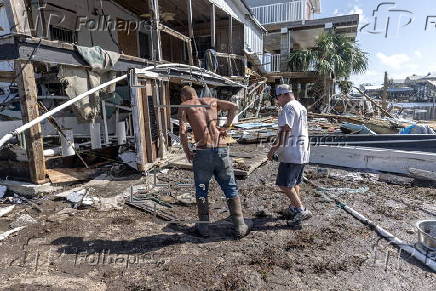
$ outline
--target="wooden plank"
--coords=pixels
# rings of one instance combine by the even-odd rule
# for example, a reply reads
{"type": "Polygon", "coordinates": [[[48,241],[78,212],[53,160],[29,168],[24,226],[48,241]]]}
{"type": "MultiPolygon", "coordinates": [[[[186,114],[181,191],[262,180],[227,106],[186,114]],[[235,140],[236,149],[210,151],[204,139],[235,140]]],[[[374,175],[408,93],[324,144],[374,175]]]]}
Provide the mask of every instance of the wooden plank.
{"type": "Polygon", "coordinates": [[[211,14],[210,18],[211,24],[211,48],[216,49],[216,8],[215,4],[211,4],[211,14]]]}
{"type": "Polygon", "coordinates": [[[168,34],[185,42],[190,42],[190,37],[188,37],[179,32],[172,29],[162,24],[160,24],[159,27],[160,31],[164,32],[168,34]]]}
{"type": "Polygon", "coordinates": [[[149,107],[148,96],[152,94],[151,89],[151,80],[147,80],[146,85],[146,87],[141,89],[141,95],[142,99],[143,107],[142,106],[144,120],[145,136],[146,150],[147,148],[146,154],[147,152],[147,161],[148,163],[152,163],[154,162],[153,155],[154,146],[153,145],[151,131],[151,124],[150,120],[149,107]]]}
{"type": "Polygon", "coordinates": [[[56,169],[47,169],[47,172],[50,182],[55,184],[64,183],[84,181],[88,181],[95,177],[97,169],[74,168],[58,168],[56,169]]]}
{"type": "Polygon", "coordinates": [[[146,154],[147,153],[145,128],[143,110],[143,101],[140,89],[136,88],[131,88],[130,90],[132,111],[132,117],[133,125],[135,140],[135,145],[137,156],[137,166],[139,171],[144,171],[147,163],[147,159],[146,154]]]}
{"type": "MultiPolygon", "coordinates": [[[[164,81],[165,96],[164,94],[165,99],[165,103],[166,105],[171,106],[171,100],[169,82],[164,81]]],[[[171,108],[167,108],[167,112],[166,116],[167,120],[167,128],[169,131],[173,133],[173,125],[171,122],[171,115],[172,113],[171,108]]],[[[169,140],[167,145],[169,146],[169,140]]],[[[168,138],[168,135],[167,136],[168,138]]]]}
{"type": "Polygon", "coordinates": [[[152,80],[152,95],[155,113],[157,126],[158,126],[158,148],[157,155],[160,159],[164,157],[165,149],[165,144],[164,139],[162,118],[164,117],[162,113],[162,107],[157,107],[162,104],[161,103],[161,97],[159,88],[157,80],[152,80]]]}
{"type": "MultiPolygon", "coordinates": [[[[28,60],[30,55],[33,55],[32,60],[52,64],[60,64],[77,67],[90,68],[71,44],[44,40],[37,38],[31,38],[21,39],[16,36],[11,36],[0,39],[0,60],[28,60]]],[[[131,68],[142,68],[147,65],[154,63],[152,62],[141,58],[125,55],[121,55],[120,59],[115,65],[113,69],[115,71],[127,72],[131,68]]]]}
{"type": "Polygon", "coordinates": [[[189,65],[193,66],[194,64],[193,54],[192,41],[191,41],[187,43],[187,47],[188,55],[189,65]]]}
{"type": "MultiPolygon", "coordinates": [[[[160,121],[162,125],[162,132],[165,144],[166,145],[163,146],[168,147],[169,142],[168,135],[169,124],[168,123],[168,118],[171,111],[171,108],[166,107],[163,107],[159,108],[161,111],[161,117],[160,121]]],[[[159,88],[159,97],[161,105],[165,105],[163,106],[169,105],[169,103],[167,103],[168,99],[166,95],[167,93],[166,88],[166,84],[167,82],[160,81],[159,88]]]]}
{"type": "MultiPolygon", "coordinates": [[[[17,82],[21,103],[21,107],[23,124],[28,122],[40,116],[39,115],[37,100],[37,90],[34,72],[33,64],[20,61],[15,61],[15,69],[17,77],[16,82],[17,82]]],[[[43,154],[43,143],[41,125],[39,124],[34,126],[25,132],[26,146],[26,150],[28,157],[30,174],[32,182],[36,184],[41,184],[46,182],[46,173],[45,162],[43,154]]]]}
{"type": "Polygon", "coordinates": [[[387,172],[403,174],[409,174],[409,168],[417,168],[428,171],[436,172],[436,154],[432,153],[411,152],[385,149],[358,147],[316,146],[312,146],[310,161],[311,163],[337,166],[358,169],[370,169],[387,172]]]}

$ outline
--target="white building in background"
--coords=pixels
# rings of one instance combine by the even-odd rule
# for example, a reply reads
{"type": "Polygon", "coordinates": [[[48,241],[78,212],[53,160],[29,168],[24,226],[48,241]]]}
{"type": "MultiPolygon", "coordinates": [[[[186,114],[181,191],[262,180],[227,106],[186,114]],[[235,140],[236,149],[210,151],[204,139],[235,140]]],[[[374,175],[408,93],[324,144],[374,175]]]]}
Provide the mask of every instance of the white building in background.
{"type": "Polygon", "coordinates": [[[314,18],[314,14],[321,12],[321,5],[320,0],[247,0],[247,2],[251,7],[253,13],[262,25],[266,25],[298,21],[311,20],[314,18]]]}

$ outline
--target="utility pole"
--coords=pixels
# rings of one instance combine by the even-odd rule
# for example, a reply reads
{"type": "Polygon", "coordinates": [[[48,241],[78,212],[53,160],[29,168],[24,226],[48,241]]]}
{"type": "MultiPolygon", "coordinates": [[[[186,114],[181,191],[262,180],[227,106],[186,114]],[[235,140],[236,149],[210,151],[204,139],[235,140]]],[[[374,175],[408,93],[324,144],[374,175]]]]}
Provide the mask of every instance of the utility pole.
{"type": "MultiPolygon", "coordinates": [[[[386,112],[388,105],[387,107],[388,103],[388,74],[389,73],[385,72],[384,81],[384,85],[382,97],[382,107],[386,112]]],[[[385,115],[386,114],[382,113],[382,117],[385,117],[385,115]]]]}

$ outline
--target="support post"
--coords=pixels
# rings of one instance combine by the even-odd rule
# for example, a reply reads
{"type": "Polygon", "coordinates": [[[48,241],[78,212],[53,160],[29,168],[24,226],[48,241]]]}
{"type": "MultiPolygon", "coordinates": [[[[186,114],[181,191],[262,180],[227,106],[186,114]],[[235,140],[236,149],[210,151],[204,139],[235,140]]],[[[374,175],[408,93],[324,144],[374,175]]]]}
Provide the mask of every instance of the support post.
{"type": "Polygon", "coordinates": [[[211,14],[210,18],[211,24],[211,48],[216,49],[216,8],[215,4],[211,4],[211,14]]]}
{"type": "Polygon", "coordinates": [[[188,45],[188,49],[189,61],[190,65],[195,65],[193,64],[197,62],[198,58],[197,52],[196,51],[194,55],[193,52],[193,44],[195,48],[195,43],[193,27],[193,17],[192,4],[192,0],[187,0],[188,21],[188,25],[189,35],[191,41],[188,45]]]}
{"type": "MultiPolygon", "coordinates": [[[[386,112],[388,105],[388,74],[389,73],[385,72],[384,79],[384,83],[382,99],[382,107],[386,112]]],[[[382,113],[382,117],[385,117],[385,115],[386,114],[382,113]]]]}
{"type": "MultiPolygon", "coordinates": [[[[34,68],[32,63],[27,63],[23,61],[15,61],[16,82],[17,82],[20,98],[23,124],[27,123],[36,118],[39,117],[37,98],[37,90],[34,72],[34,68]]],[[[43,152],[43,139],[41,125],[38,124],[25,131],[26,149],[29,162],[30,177],[32,182],[36,184],[41,184],[46,182],[46,173],[45,162],[43,152]]]]}
{"type": "Polygon", "coordinates": [[[228,44],[228,52],[229,54],[233,54],[233,18],[230,14],[229,16],[229,24],[228,39],[229,37],[228,44]]]}
{"type": "Polygon", "coordinates": [[[155,158],[155,150],[154,145],[152,139],[151,125],[150,112],[150,107],[149,100],[148,96],[152,96],[151,80],[147,80],[145,87],[141,89],[142,106],[145,134],[145,140],[147,160],[149,163],[153,163],[155,158]]]}
{"type": "Polygon", "coordinates": [[[290,52],[291,48],[291,34],[288,28],[284,27],[286,28],[282,28],[281,33],[281,39],[280,60],[280,71],[283,72],[287,72],[289,67],[288,62],[290,52]]]}
{"type": "Polygon", "coordinates": [[[132,110],[133,132],[135,139],[136,157],[137,167],[140,172],[145,171],[146,167],[147,160],[146,153],[146,139],[144,118],[143,111],[142,96],[140,88],[130,88],[130,93],[132,110]]]}
{"type": "Polygon", "coordinates": [[[149,7],[152,12],[153,18],[153,23],[152,40],[154,53],[152,55],[154,56],[154,60],[159,61],[163,60],[162,59],[161,36],[159,26],[160,28],[160,21],[159,4],[159,0],[153,0],[149,1],[149,7]]]}
{"type": "MultiPolygon", "coordinates": [[[[162,132],[164,139],[165,147],[168,147],[169,143],[168,134],[169,129],[168,124],[168,116],[171,112],[171,108],[167,107],[162,107],[160,108],[161,112],[161,116],[162,132]]],[[[162,81],[159,81],[159,96],[161,105],[166,106],[171,105],[167,103],[168,98],[167,100],[166,92],[167,94],[166,87],[166,82],[162,81]]]]}
{"type": "Polygon", "coordinates": [[[152,95],[155,112],[157,126],[158,128],[158,151],[157,155],[159,158],[163,158],[165,154],[164,128],[164,123],[162,123],[163,119],[162,108],[159,106],[162,105],[162,98],[161,100],[162,95],[160,95],[161,92],[159,88],[159,84],[157,80],[152,80],[152,95]]]}

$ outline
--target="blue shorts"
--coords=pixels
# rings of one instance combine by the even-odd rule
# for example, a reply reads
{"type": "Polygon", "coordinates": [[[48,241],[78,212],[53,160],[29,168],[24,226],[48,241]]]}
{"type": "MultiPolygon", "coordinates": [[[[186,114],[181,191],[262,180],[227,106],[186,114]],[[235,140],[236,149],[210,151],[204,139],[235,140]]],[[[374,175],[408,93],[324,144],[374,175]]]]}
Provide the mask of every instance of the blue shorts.
{"type": "Polygon", "coordinates": [[[209,183],[213,175],[224,193],[226,198],[234,198],[238,196],[238,188],[235,179],[232,162],[229,156],[229,152],[228,148],[222,147],[216,147],[218,148],[202,149],[196,150],[193,160],[193,168],[196,191],[196,196],[200,198],[205,198],[208,196],[209,188],[209,183]]]}
{"type": "Polygon", "coordinates": [[[277,179],[276,180],[276,185],[278,186],[287,187],[291,188],[302,183],[304,171],[305,164],[282,163],[279,164],[277,179]]]}

